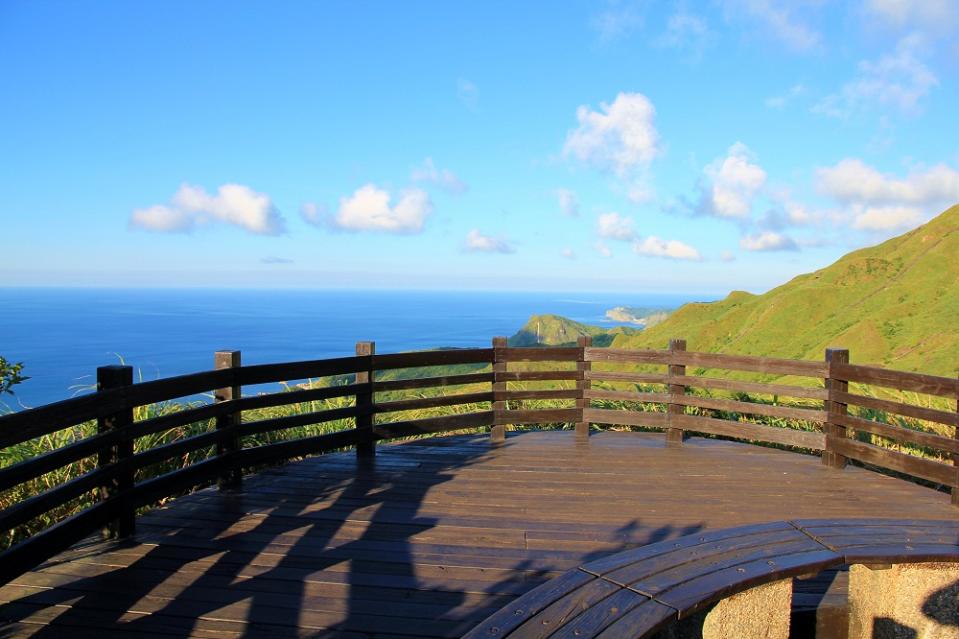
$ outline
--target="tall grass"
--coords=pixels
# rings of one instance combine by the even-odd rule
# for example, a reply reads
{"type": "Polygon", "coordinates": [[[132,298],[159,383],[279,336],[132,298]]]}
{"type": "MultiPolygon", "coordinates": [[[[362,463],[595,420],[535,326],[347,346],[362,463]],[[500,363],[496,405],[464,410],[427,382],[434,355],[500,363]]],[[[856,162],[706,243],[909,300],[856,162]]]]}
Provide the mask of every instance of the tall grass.
{"type": "MultiPolygon", "coordinates": [[[[96,421],[89,421],[0,450],[0,468],[8,467],[70,445],[97,434],[96,421]]],[[[69,464],[0,493],[0,509],[5,509],[95,470],[97,466],[97,456],[93,455],[69,464]]],[[[0,546],[6,547],[96,503],[99,498],[98,491],[89,491],[29,522],[6,532],[0,540],[0,546]]],[[[323,423],[294,427],[242,437],[243,447],[252,447],[325,434],[353,427],[353,419],[343,419],[323,423]]],[[[215,428],[215,420],[210,418],[136,438],[133,453],[138,453],[207,433],[215,428]]],[[[249,422],[319,411],[352,405],[352,398],[337,398],[243,411],[243,422],[249,422]]],[[[136,481],[143,481],[185,468],[216,455],[215,446],[208,446],[138,469],[136,473],[136,481]]],[[[169,401],[136,407],[134,411],[134,423],[202,406],[205,402],[198,400],[186,402],[169,401]]]]}

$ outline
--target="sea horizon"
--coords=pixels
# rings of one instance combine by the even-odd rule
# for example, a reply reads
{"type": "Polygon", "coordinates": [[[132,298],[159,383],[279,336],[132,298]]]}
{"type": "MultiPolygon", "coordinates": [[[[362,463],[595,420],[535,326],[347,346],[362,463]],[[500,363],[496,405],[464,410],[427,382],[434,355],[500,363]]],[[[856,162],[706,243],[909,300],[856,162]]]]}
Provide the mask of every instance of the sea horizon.
{"type": "Polygon", "coordinates": [[[671,309],[692,301],[714,301],[718,296],[660,293],[387,289],[286,288],[280,289],[239,288],[13,287],[0,287],[0,306],[3,310],[0,355],[12,362],[22,362],[28,379],[0,401],[15,410],[37,406],[93,391],[96,366],[122,363],[134,366],[135,378],[142,381],[210,369],[215,350],[240,349],[245,364],[253,364],[351,355],[356,341],[376,340],[379,353],[446,347],[483,347],[495,336],[515,334],[532,314],[556,314],[591,325],[612,326],[632,324],[607,319],[604,312],[619,305],[671,309]]]}

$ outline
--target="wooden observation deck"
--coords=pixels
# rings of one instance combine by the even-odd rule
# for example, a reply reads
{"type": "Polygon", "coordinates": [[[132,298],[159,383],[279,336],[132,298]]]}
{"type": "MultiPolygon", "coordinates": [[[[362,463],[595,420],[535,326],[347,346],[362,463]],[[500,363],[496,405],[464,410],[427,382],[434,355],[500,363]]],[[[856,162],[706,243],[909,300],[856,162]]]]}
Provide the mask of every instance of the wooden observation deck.
{"type": "Polygon", "coordinates": [[[494,348],[375,356],[371,343],[359,344],[356,358],[240,367],[238,353],[219,354],[217,371],[132,385],[126,367],[101,368],[99,393],[0,418],[0,445],[8,447],[95,419],[100,427],[87,436],[0,470],[0,485],[8,491],[81,459],[96,459],[92,469],[0,510],[1,527],[19,534],[0,560],[0,637],[409,637],[459,637],[529,590],[581,564],[639,546],[725,527],[793,519],[841,517],[956,520],[956,412],[865,394],[850,381],[957,399],[959,386],[953,379],[849,365],[844,354],[832,351],[823,363],[686,353],[678,340],[664,351],[626,351],[592,348],[586,340],[574,348],[515,349],[495,340],[494,348]],[[179,411],[136,417],[136,407],[215,390],[215,402],[186,405],[179,411]],[[819,384],[748,381],[715,376],[717,369],[819,378],[819,384]],[[278,393],[240,395],[242,386],[319,377],[333,380],[278,393]],[[894,412],[923,423],[936,422],[953,429],[948,435],[881,418],[894,412]],[[134,442],[189,425],[189,433],[149,447],[134,442]],[[472,365],[476,372],[434,375],[427,366],[472,365]],[[347,427],[316,435],[301,429],[344,419],[347,427]],[[568,425],[566,430],[506,429],[514,424],[568,425]],[[749,392],[753,396],[694,393],[692,388],[749,392]],[[265,416],[257,410],[296,405],[291,414],[265,416]],[[266,441],[256,436],[285,431],[297,435],[266,441]],[[375,441],[434,434],[376,446],[375,441]]]}

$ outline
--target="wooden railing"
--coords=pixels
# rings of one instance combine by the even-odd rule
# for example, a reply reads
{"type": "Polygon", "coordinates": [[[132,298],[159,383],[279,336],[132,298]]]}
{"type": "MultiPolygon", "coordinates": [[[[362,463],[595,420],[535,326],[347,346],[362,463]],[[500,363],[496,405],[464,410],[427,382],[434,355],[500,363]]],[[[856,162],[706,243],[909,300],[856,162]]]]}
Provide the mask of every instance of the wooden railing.
{"type": "Polygon", "coordinates": [[[586,337],[574,347],[508,347],[505,338],[495,338],[490,349],[460,349],[379,355],[371,342],[360,342],[353,357],[250,366],[241,365],[238,351],[217,352],[214,370],[135,384],[130,366],[100,367],[96,393],[0,417],[0,450],[96,421],[96,429],[69,444],[0,468],[0,495],[82,460],[96,460],[90,470],[0,509],[0,529],[16,541],[0,555],[0,584],[7,581],[100,528],[119,538],[134,533],[136,510],[201,486],[217,483],[223,490],[239,487],[244,469],[353,446],[360,457],[373,455],[378,440],[491,426],[493,442],[503,441],[507,425],[562,424],[574,426],[579,440],[587,439],[590,424],[624,425],[666,430],[668,445],[681,446],[685,433],[693,432],[822,452],[823,462],[839,469],[850,460],[912,476],[951,490],[954,504],[959,504],[959,440],[956,436],[959,413],[850,392],[849,383],[890,388],[958,401],[959,380],[850,364],[847,351],[829,350],[822,362],[688,352],[683,341],[674,339],[664,351],[594,348],[586,337]],[[850,406],[942,425],[952,436],[890,424],[851,413],[850,406]],[[136,420],[139,407],[211,394],[213,403],[188,402],[175,412],[136,420]],[[341,429],[267,442],[257,438],[331,422],[341,429]],[[242,388],[294,380],[311,380],[282,391],[243,396],[242,388]],[[742,372],[807,381],[787,383],[738,380],[720,375],[742,372]],[[194,425],[192,432],[149,447],[149,437],[194,425]],[[918,446],[930,453],[924,457],[891,449],[885,440],[918,446]],[[298,409],[282,416],[256,417],[264,409],[293,405],[298,409]],[[456,365],[470,370],[438,375],[430,367],[456,365]],[[785,428],[762,423],[761,419],[786,420],[802,428],[785,428]],[[409,412],[447,410],[454,414],[422,417],[409,412]],[[170,459],[189,460],[169,471],[170,459]],[[771,396],[773,401],[751,401],[754,396],[771,396]],[[713,392],[741,395],[716,398],[713,392]],[[15,534],[27,526],[31,535],[15,534]]]}

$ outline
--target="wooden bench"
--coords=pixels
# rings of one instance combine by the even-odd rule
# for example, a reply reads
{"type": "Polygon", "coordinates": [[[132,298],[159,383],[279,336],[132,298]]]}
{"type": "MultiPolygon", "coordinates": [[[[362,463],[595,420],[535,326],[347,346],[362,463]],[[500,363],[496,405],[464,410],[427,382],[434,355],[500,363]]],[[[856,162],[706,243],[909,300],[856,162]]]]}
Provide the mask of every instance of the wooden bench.
{"type": "Polygon", "coordinates": [[[959,521],[863,519],[790,520],[711,531],[657,543],[614,554],[579,566],[523,595],[476,626],[464,639],[494,638],[646,638],[675,621],[686,619],[725,598],[755,587],[848,564],[884,565],[935,562],[959,562],[959,521]]]}

